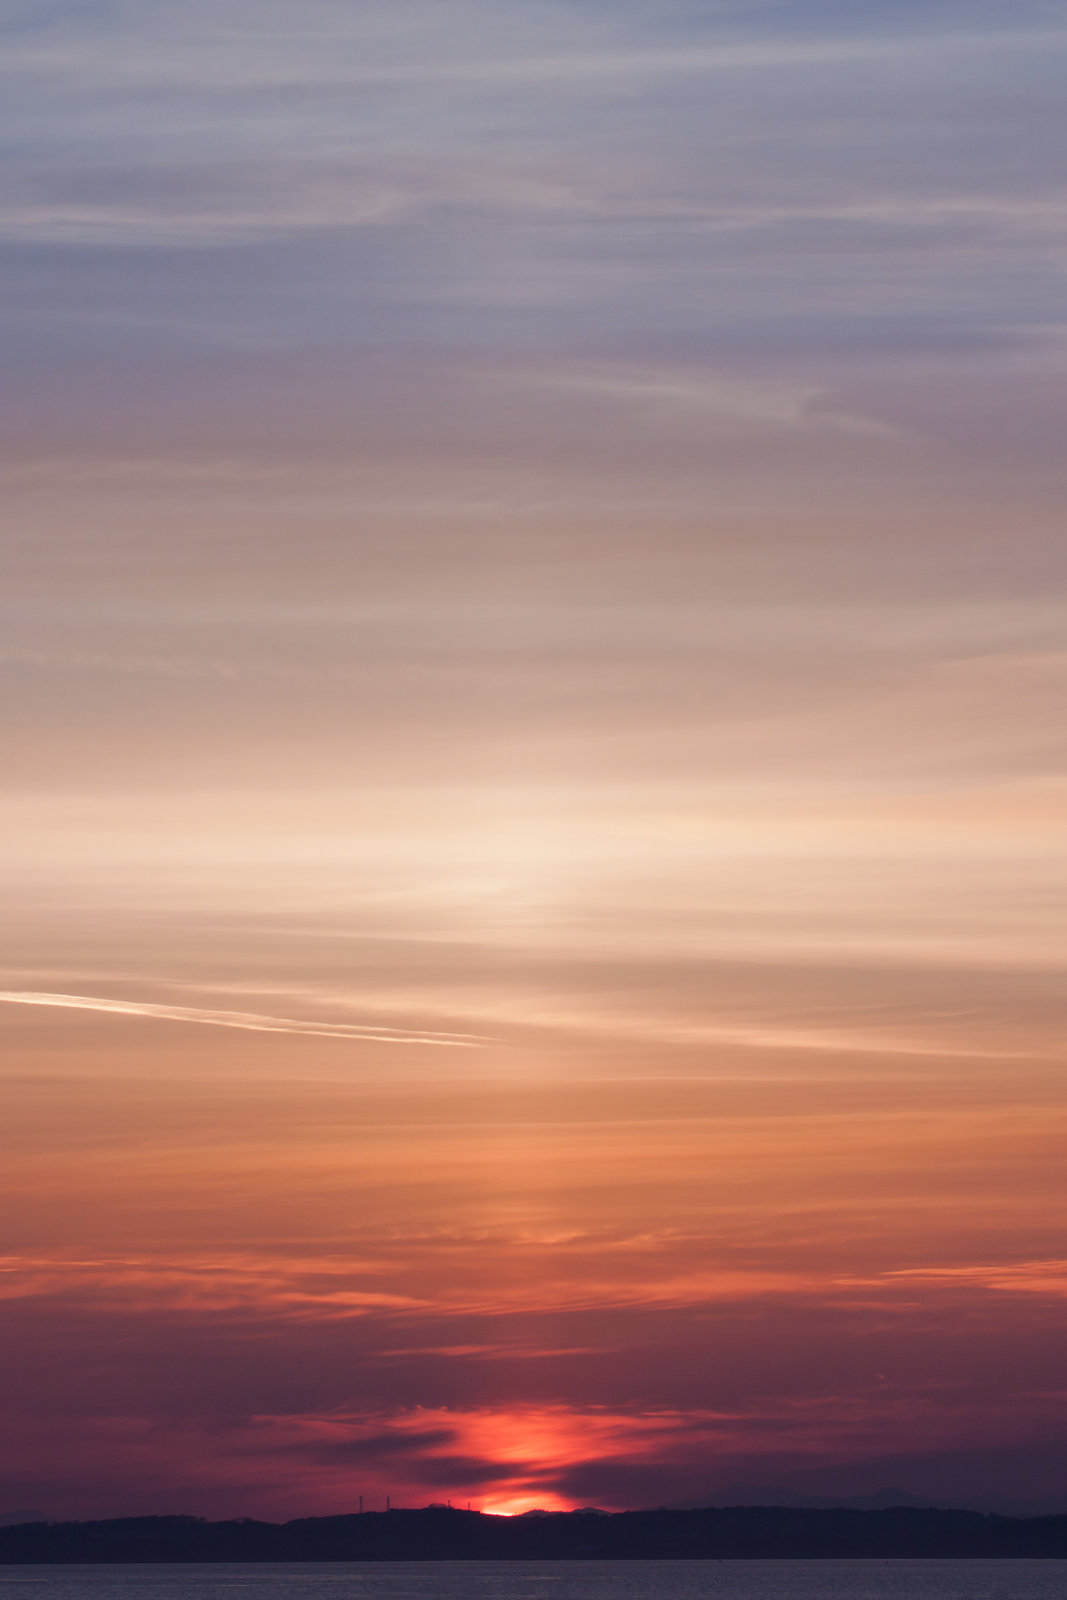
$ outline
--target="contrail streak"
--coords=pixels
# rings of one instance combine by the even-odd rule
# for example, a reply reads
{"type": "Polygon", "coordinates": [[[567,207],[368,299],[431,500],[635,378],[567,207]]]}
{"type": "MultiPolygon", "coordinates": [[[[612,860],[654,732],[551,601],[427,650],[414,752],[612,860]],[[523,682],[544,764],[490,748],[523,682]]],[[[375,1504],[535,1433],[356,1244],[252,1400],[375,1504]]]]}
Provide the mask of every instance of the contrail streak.
{"type": "Polygon", "coordinates": [[[324,1023],[232,1011],[212,1010],[85,996],[28,991],[0,991],[0,1002],[27,1005],[87,1010],[136,1017],[262,1032],[304,1035],[344,1040],[459,1048],[480,1048],[491,1041],[482,1036],[409,1030],[364,1025],[324,1023]]]}

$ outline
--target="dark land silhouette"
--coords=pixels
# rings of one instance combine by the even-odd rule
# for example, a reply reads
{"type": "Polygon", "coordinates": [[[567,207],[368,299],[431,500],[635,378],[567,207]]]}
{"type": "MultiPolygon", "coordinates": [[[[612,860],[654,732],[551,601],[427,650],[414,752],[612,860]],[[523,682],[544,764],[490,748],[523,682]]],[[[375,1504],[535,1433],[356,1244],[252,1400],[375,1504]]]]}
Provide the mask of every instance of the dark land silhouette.
{"type": "Polygon", "coordinates": [[[739,1558],[954,1558],[1067,1557],[1067,1515],[1020,1517],[906,1506],[874,1510],[742,1506],[695,1509],[653,1509],[609,1514],[593,1510],[505,1518],[443,1506],[302,1519],[277,1524],[247,1519],[216,1522],[181,1516],[138,1517],[86,1522],[41,1522],[0,1528],[0,1563],[284,1562],[333,1561],[739,1558]]]}

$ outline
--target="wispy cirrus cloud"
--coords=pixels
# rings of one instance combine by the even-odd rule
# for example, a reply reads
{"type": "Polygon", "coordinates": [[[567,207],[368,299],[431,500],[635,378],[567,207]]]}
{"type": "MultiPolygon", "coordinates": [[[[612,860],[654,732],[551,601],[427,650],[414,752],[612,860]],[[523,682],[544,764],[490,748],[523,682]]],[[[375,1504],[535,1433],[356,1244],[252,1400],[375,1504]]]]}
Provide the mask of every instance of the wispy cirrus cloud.
{"type": "Polygon", "coordinates": [[[1007,1293],[1021,1293],[1067,1298],[1067,1261],[1059,1259],[996,1264],[950,1265],[901,1269],[887,1273],[881,1281],[908,1283],[933,1287],[970,1287],[1007,1293]]]}
{"type": "Polygon", "coordinates": [[[416,1045],[452,1048],[480,1048],[490,1042],[485,1036],[393,1028],[384,1026],[321,1022],[241,1012],[156,1004],[99,997],[30,991],[0,991],[0,1003],[92,1011],[137,1018],[212,1026],[256,1032],[295,1034],[359,1042],[364,1041],[401,1045],[416,1045]]]}
{"type": "Polygon", "coordinates": [[[447,26],[424,0],[400,6],[353,8],[331,3],[301,7],[298,21],[287,4],[272,5],[270,16],[240,0],[225,5],[184,7],[179,25],[166,15],[95,19],[89,28],[76,13],[54,17],[51,25],[9,33],[7,56],[24,75],[73,79],[83,89],[101,81],[126,88],[185,87],[200,93],[313,85],[354,88],[377,85],[454,86],[470,91],[512,86],[573,83],[584,96],[592,85],[633,79],[830,68],[861,62],[1026,51],[1063,43],[1064,30],[1021,15],[1006,26],[975,26],[973,15],[943,17],[931,27],[884,26],[884,18],[859,17],[843,30],[839,18],[826,18],[822,28],[766,30],[756,21],[724,28],[721,16],[651,35],[639,16],[619,7],[611,24],[583,17],[576,7],[537,8],[519,3],[449,5],[447,26]],[[413,53],[409,42],[418,33],[433,46],[413,53]]]}

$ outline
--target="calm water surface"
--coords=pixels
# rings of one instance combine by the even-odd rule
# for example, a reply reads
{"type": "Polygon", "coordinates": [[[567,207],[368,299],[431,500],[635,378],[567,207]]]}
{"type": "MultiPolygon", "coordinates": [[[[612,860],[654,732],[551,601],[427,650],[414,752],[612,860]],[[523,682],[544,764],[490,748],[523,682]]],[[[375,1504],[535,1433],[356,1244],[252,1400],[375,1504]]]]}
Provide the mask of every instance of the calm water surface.
{"type": "Polygon", "coordinates": [[[1067,1561],[840,1561],[465,1562],[96,1566],[12,1566],[0,1568],[0,1600],[1067,1600],[1067,1561]]]}

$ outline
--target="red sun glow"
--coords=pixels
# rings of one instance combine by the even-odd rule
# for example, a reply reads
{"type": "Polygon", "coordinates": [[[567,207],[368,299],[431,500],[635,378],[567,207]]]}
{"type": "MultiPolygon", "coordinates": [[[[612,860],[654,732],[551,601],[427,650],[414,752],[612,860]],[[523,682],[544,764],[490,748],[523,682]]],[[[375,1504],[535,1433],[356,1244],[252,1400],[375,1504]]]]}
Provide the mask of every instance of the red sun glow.
{"type": "Polygon", "coordinates": [[[483,1501],[480,1508],[484,1514],[506,1517],[516,1517],[535,1510],[554,1511],[567,1511],[571,1509],[571,1505],[552,1493],[510,1495],[483,1501]]]}

